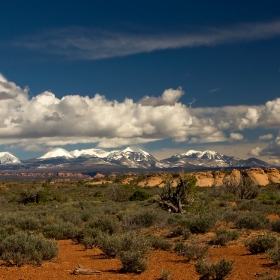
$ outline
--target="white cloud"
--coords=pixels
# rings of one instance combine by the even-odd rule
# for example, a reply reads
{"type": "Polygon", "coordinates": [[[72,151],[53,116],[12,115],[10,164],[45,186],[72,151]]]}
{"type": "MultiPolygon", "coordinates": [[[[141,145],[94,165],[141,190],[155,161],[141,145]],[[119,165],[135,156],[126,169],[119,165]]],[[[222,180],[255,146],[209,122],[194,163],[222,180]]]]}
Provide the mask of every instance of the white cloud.
{"type": "Polygon", "coordinates": [[[255,157],[261,156],[260,155],[260,153],[262,149],[258,147],[255,148],[249,151],[248,155],[255,157]]]}
{"type": "Polygon", "coordinates": [[[280,157],[280,136],[277,136],[275,140],[270,142],[267,146],[260,151],[260,155],[264,156],[264,155],[272,157],[276,157],[274,156],[280,157]]]}
{"type": "Polygon", "coordinates": [[[216,87],[218,88],[214,88],[208,91],[211,93],[213,93],[218,91],[221,90],[221,87],[216,87]]]}
{"type": "MultiPolygon", "coordinates": [[[[179,102],[179,98],[184,94],[182,88],[165,90],[161,96],[156,98],[147,96],[138,102],[128,98],[121,102],[107,100],[105,96],[98,94],[92,97],[75,95],[67,95],[60,99],[56,97],[54,93],[47,91],[31,98],[28,95],[28,88],[22,89],[12,82],[7,81],[4,77],[0,75],[0,92],[4,92],[12,98],[2,99],[0,103],[0,145],[18,145],[26,150],[39,150],[47,146],[53,146],[82,143],[96,143],[101,147],[115,147],[125,145],[144,143],[171,138],[174,142],[207,143],[224,142],[243,139],[243,135],[237,131],[262,127],[280,128],[280,99],[269,101],[264,105],[256,106],[233,106],[209,108],[191,108],[179,102]],[[230,131],[230,137],[225,136],[230,131]]],[[[277,140],[268,147],[262,150],[259,154],[273,154],[272,150],[277,153],[278,144],[277,140]]],[[[266,134],[266,138],[271,137],[266,134]]]]}
{"type": "Polygon", "coordinates": [[[184,96],[184,92],[180,86],[177,90],[172,89],[168,89],[163,92],[162,96],[155,98],[157,97],[152,97],[146,96],[137,102],[140,104],[141,104],[145,106],[156,106],[169,105],[173,105],[178,102],[178,101],[183,94],[184,96]]]}
{"type": "Polygon", "coordinates": [[[259,136],[259,139],[262,140],[269,140],[273,138],[273,134],[265,134],[267,135],[263,135],[259,136]]]}
{"type": "MultiPolygon", "coordinates": [[[[260,156],[266,156],[270,158],[271,159],[279,158],[280,156],[280,132],[279,130],[279,134],[274,141],[272,141],[266,146],[265,146],[262,148],[257,147],[257,148],[251,150],[250,153],[251,155],[256,154],[260,156]]],[[[260,139],[269,139],[271,138],[271,134],[267,134],[269,135],[264,135],[261,137],[260,135],[260,139]]]]}
{"type": "Polygon", "coordinates": [[[244,136],[242,134],[238,133],[230,133],[230,138],[233,140],[243,140],[244,138],[244,136]]]}
{"type": "Polygon", "coordinates": [[[199,28],[196,32],[177,33],[148,34],[111,32],[80,27],[65,28],[43,31],[36,35],[27,36],[11,43],[8,43],[7,46],[25,47],[33,51],[36,50],[47,52],[67,57],[71,59],[81,59],[90,60],[101,59],[110,57],[123,56],[152,51],[185,47],[209,46],[244,41],[261,40],[275,37],[280,35],[280,19],[274,21],[255,23],[246,23],[234,25],[226,27],[211,27],[199,28]]]}

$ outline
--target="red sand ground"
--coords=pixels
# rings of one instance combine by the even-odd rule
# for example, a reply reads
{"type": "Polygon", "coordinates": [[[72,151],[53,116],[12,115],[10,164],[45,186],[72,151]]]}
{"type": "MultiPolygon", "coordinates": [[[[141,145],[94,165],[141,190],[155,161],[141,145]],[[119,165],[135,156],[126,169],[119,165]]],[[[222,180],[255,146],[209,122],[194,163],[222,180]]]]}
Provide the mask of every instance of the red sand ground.
{"type": "MultiPolygon", "coordinates": [[[[148,262],[149,268],[141,274],[123,274],[119,271],[122,266],[118,259],[109,259],[105,257],[99,249],[85,250],[83,246],[75,244],[69,239],[64,241],[58,241],[60,248],[60,252],[58,257],[51,261],[43,263],[42,267],[37,267],[30,265],[19,267],[12,266],[8,267],[4,264],[0,266],[0,279],[27,280],[42,280],[57,279],[61,280],[72,279],[95,279],[106,280],[110,279],[114,280],[131,279],[139,280],[160,279],[162,269],[169,270],[173,280],[198,280],[199,278],[194,269],[194,261],[186,262],[184,257],[178,256],[174,253],[157,250],[150,253],[148,262]],[[71,273],[79,264],[86,268],[90,268],[101,271],[101,275],[72,275],[71,273]]],[[[235,245],[222,248],[212,248],[208,254],[214,262],[223,258],[230,260],[235,260],[233,271],[227,279],[232,280],[243,279],[241,280],[262,279],[258,276],[265,272],[269,272],[271,275],[280,274],[280,270],[273,266],[265,254],[252,255],[241,245],[235,245]]]]}

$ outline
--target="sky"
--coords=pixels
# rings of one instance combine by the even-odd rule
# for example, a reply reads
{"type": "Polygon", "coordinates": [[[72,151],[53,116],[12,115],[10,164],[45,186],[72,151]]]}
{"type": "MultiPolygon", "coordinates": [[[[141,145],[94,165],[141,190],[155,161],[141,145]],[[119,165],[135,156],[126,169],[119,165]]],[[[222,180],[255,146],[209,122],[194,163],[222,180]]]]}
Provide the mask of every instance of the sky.
{"type": "Polygon", "coordinates": [[[114,150],[133,145],[140,147],[161,159],[190,150],[212,150],[241,158],[256,157],[280,166],[280,1],[198,1],[152,1],[120,1],[58,1],[10,0],[1,2],[0,22],[0,152],[8,151],[22,160],[40,156],[56,146],[69,150],[95,148],[114,150]]]}

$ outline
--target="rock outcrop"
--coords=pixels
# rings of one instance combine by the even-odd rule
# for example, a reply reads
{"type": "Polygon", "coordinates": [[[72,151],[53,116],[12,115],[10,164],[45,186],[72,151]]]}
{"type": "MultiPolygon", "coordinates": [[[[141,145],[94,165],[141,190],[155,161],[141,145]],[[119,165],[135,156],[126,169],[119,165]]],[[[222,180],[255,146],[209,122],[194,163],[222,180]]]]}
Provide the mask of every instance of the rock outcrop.
{"type": "Polygon", "coordinates": [[[243,177],[247,177],[251,179],[256,185],[265,186],[271,184],[275,184],[280,183],[280,175],[279,171],[275,168],[264,169],[258,168],[251,168],[253,169],[241,170],[234,169],[230,172],[219,171],[211,172],[210,171],[204,172],[198,172],[194,173],[197,179],[197,186],[203,187],[208,186],[220,186],[226,182],[230,182],[233,184],[239,184],[242,178],[243,177]]]}

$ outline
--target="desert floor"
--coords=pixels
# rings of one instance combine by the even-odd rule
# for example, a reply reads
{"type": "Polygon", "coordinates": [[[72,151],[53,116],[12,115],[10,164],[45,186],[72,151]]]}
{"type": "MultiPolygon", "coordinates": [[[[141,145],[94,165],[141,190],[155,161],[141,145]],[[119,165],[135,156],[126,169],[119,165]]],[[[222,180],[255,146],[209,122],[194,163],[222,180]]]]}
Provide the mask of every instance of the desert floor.
{"type": "MultiPolygon", "coordinates": [[[[185,258],[177,255],[175,253],[157,250],[150,252],[148,262],[148,269],[141,274],[122,274],[120,270],[122,266],[118,259],[109,259],[105,257],[100,250],[96,248],[87,250],[81,245],[73,243],[71,240],[58,241],[60,248],[59,256],[51,261],[45,262],[39,267],[29,265],[25,265],[21,267],[2,265],[0,267],[0,279],[26,280],[57,279],[61,280],[72,279],[116,279],[120,280],[125,279],[160,279],[162,269],[170,271],[170,279],[183,280],[192,280],[199,279],[199,275],[195,273],[194,265],[195,261],[186,262],[185,258]],[[101,275],[73,275],[71,273],[79,264],[84,267],[101,271],[101,275]]],[[[252,255],[241,245],[236,244],[225,247],[216,247],[211,248],[208,254],[212,261],[219,260],[223,258],[235,261],[233,270],[227,278],[228,280],[239,279],[245,280],[260,279],[266,275],[277,275],[279,271],[264,254],[252,255]]]]}

